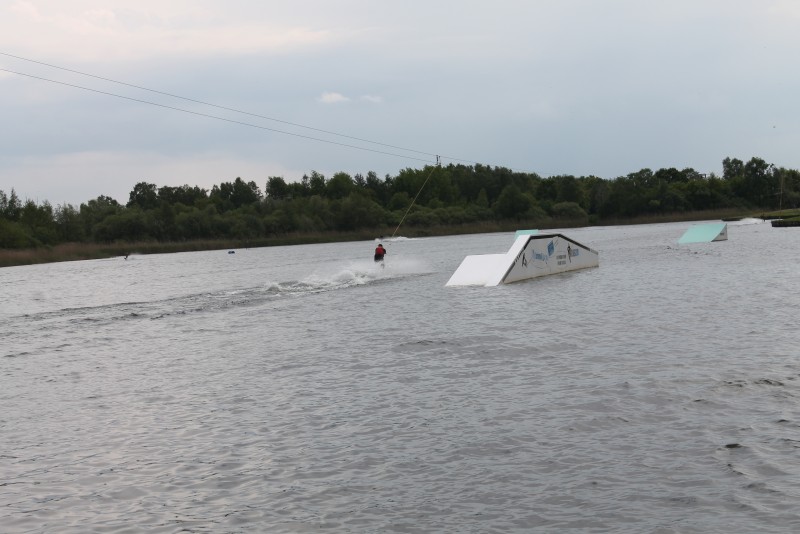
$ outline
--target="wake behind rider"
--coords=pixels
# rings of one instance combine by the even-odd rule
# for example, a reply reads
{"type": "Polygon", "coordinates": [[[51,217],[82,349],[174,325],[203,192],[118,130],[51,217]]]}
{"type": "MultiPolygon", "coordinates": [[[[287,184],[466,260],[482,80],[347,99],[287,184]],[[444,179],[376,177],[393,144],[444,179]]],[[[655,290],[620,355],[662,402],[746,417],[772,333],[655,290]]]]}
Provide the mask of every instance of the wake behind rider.
{"type": "Polygon", "coordinates": [[[377,262],[383,261],[384,257],[384,256],[387,252],[383,245],[379,243],[375,250],[374,257],[374,261],[377,262]]]}

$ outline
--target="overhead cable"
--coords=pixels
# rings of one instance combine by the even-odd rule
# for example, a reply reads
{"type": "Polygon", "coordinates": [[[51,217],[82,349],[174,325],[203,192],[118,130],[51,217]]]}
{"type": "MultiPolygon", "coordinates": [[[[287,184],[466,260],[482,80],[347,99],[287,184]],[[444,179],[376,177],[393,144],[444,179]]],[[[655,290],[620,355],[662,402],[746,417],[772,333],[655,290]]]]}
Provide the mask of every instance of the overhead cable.
{"type": "MultiPolygon", "coordinates": [[[[170,97],[223,110],[259,118],[295,127],[375,145],[416,154],[434,157],[452,161],[479,165],[480,163],[467,159],[440,155],[433,153],[367,139],[305,125],[203,101],[104,77],[0,51],[0,55],[49,67],[76,74],[170,97]]],[[[106,95],[205,117],[311,140],[349,148],[430,163],[428,159],[355,145],[292,132],[185,109],[127,96],[51,79],[7,69],[0,68],[1,71],[106,95]]],[[[519,170],[519,172],[532,172],[519,170]]]]}

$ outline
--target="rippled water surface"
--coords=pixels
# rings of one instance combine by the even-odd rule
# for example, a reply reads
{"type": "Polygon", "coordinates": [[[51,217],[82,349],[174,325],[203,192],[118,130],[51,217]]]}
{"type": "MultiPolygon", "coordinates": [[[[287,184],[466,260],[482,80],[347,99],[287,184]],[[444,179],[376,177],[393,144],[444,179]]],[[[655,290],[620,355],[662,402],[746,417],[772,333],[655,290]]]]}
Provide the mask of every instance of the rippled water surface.
{"type": "Polygon", "coordinates": [[[384,270],[371,263],[372,242],[158,255],[0,269],[0,531],[5,532],[556,532],[800,532],[800,336],[796,321],[800,295],[800,230],[730,223],[728,242],[676,245],[690,223],[565,230],[567,235],[599,251],[601,267],[494,288],[444,287],[465,255],[506,252],[514,238],[510,233],[390,241],[384,270]]]}

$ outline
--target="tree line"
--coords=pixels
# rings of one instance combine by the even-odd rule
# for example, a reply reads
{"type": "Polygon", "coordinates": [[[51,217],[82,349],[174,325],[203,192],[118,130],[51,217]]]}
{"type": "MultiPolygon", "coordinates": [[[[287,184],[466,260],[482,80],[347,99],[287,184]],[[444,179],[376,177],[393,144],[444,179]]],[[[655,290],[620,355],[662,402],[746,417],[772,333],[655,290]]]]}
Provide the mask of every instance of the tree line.
{"type": "Polygon", "coordinates": [[[53,206],[48,202],[20,201],[13,188],[9,195],[0,189],[0,248],[31,248],[68,242],[179,241],[202,239],[252,240],[296,233],[347,232],[393,228],[400,223],[414,227],[456,226],[487,221],[516,221],[543,226],[554,224],[586,225],[627,218],[729,208],[746,210],[797,207],[800,202],[800,173],[754,157],[746,162],[733,158],[724,158],[722,176],[702,174],[692,169],[663,168],[656,171],[647,168],[614,179],[567,175],[542,177],[535,173],[518,172],[502,167],[455,165],[403,169],[395,176],[379,177],[373,172],[353,176],[340,171],[329,178],[315,171],[296,182],[287,182],[283,177],[269,177],[262,190],[257,183],[239,178],[206,189],[187,185],[172,187],[143,182],[135,184],[125,205],[103,194],[76,207],[70,204],[53,206]]]}

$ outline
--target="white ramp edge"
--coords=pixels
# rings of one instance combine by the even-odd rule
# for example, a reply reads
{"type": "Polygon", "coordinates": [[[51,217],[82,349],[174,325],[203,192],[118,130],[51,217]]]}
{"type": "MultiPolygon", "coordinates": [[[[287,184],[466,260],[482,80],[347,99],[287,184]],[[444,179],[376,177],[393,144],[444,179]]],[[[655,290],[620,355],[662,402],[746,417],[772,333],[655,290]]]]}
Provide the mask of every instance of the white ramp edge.
{"type": "Polygon", "coordinates": [[[448,286],[461,286],[466,285],[495,286],[552,274],[599,266],[599,253],[561,234],[518,235],[508,253],[467,256],[445,285],[448,286]]]}

